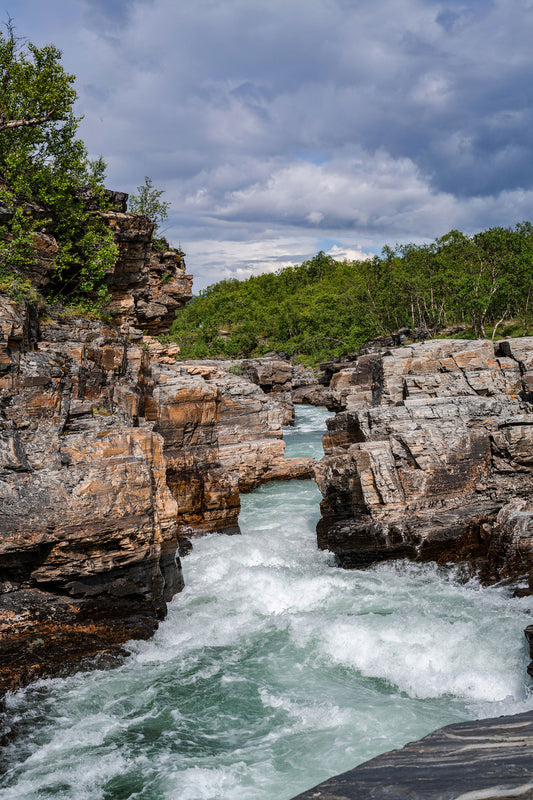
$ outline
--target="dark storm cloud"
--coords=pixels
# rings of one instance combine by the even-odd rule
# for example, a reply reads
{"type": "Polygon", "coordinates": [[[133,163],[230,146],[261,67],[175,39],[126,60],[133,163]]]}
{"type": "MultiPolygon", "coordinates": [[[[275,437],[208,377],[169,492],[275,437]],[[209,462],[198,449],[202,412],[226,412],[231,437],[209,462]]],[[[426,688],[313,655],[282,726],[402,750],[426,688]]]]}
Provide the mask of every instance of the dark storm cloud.
{"type": "Polygon", "coordinates": [[[112,0],[80,0],[80,4],[84,11],[83,21],[88,27],[96,29],[103,36],[115,34],[128,23],[135,5],[141,2],[150,3],[151,0],[112,0]]]}
{"type": "Polygon", "coordinates": [[[533,32],[532,0],[294,0],[133,0],[48,0],[46,18],[38,0],[20,0],[19,28],[32,39],[54,40],[64,51],[65,65],[78,75],[83,135],[93,155],[105,154],[111,184],[131,190],[149,174],[165,190],[174,210],[169,231],[198,261],[190,267],[206,283],[218,275],[257,269],[312,253],[318,242],[377,250],[385,241],[430,239],[453,227],[471,231],[493,224],[510,224],[533,215],[533,141],[530,135],[533,112],[533,60],[529,51],[533,32]]]}

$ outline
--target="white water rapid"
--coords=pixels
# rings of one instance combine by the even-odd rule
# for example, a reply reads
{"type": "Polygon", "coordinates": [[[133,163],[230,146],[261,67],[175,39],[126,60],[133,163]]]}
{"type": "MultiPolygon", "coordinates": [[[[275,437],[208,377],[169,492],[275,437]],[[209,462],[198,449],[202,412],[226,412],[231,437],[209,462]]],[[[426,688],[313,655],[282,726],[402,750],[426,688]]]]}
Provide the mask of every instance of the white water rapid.
{"type": "MultiPolygon", "coordinates": [[[[171,602],[167,618],[151,641],[130,643],[131,656],[116,668],[43,681],[8,697],[6,719],[10,732],[2,755],[1,800],[286,800],[322,780],[443,725],[470,718],[518,712],[533,708],[526,669],[527,651],[523,630],[530,621],[531,599],[512,599],[508,588],[483,588],[475,581],[460,583],[457,571],[403,562],[383,565],[364,571],[345,571],[334,567],[331,555],[316,549],[315,525],[319,517],[319,492],[311,480],[269,484],[242,498],[241,536],[213,535],[194,542],[194,552],[184,560],[186,589],[171,602]]],[[[296,430],[287,432],[287,456],[320,454],[326,414],[322,409],[298,408],[296,430]]]]}

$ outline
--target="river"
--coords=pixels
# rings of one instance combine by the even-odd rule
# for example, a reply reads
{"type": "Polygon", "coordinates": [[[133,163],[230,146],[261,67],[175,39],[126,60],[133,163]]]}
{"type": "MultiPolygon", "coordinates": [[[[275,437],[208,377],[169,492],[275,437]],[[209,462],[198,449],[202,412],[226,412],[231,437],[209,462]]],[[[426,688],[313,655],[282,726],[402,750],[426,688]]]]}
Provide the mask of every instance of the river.
{"type": "MultiPolygon", "coordinates": [[[[533,709],[526,668],[528,660],[523,628],[530,622],[531,598],[513,599],[505,587],[482,588],[475,579],[462,583],[456,570],[398,562],[358,572],[336,569],[330,554],[316,549],[315,526],[319,516],[319,491],[311,480],[267,484],[242,499],[241,536],[214,535],[195,541],[193,553],[184,560],[185,590],[170,603],[168,616],[151,641],[130,643],[131,656],[115,667],[80,673],[64,679],[43,680],[7,698],[6,723],[9,733],[2,755],[1,799],[137,800],[286,800],[328,777],[450,722],[533,709]]],[[[327,411],[300,406],[295,429],[287,431],[287,456],[319,455],[327,411]]]]}

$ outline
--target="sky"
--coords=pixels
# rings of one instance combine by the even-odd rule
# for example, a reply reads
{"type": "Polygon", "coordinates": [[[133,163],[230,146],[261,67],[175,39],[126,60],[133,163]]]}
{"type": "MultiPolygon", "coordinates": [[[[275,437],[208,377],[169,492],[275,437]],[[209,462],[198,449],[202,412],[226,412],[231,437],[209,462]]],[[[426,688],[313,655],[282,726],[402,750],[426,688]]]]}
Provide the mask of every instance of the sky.
{"type": "Polygon", "coordinates": [[[533,216],[533,0],[207,0],[5,0],[4,22],[10,13],[18,34],[39,45],[53,43],[63,51],[63,68],[77,76],[77,113],[84,116],[79,130],[92,158],[102,154],[108,165],[106,186],[133,193],[148,175],[172,205],[164,234],[174,246],[181,245],[197,291],[221,279],[245,277],[302,261],[323,249],[337,258],[362,258],[397,242],[427,242],[455,228],[470,233],[495,225],[512,226],[533,216]]]}

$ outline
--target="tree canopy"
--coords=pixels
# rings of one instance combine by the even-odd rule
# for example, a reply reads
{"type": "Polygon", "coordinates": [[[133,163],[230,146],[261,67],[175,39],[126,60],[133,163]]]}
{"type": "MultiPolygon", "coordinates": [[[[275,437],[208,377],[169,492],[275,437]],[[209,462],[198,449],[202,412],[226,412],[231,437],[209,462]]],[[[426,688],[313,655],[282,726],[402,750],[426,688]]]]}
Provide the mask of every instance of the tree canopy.
{"type": "Polygon", "coordinates": [[[377,335],[387,335],[400,328],[428,328],[437,332],[445,326],[460,324],[463,328],[461,336],[474,337],[496,335],[501,331],[526,334],[532,323],[533,255],[533,227],[528,221],[511,228],[494,227],[469,237],[456,229],[430,243],[422,245],[409,244],[383,248],[382,255],[360,261],[337,261],[322,252],[300,265],[242,280],[226,280],[207,288],[184,309],[179,311],[171,331],[184,357],[226,356],[245,357],[276,349],[285,351],[310,364],[357,350],[363,342],[377,335]]]}
{"type": "Polygon", "coordinates": [[[77,197],[76,190],[81,184],[91,183],[104,208],[105,202],[101,182],[106,169],[102,157],[91,163],[84,144],[77,136],[79,121],[74,112],[75,99],[74,76],[65,71],[61,63],[61,52],[52,44],[40,48],[17,37],[10,19],[0,37],[0,202],[4,208],[0,230],[0,269],[20,272],[35,259],[34,235],[38,229],[52,232],[58,243],[56,288],[60,293],[64,290],[70,296],[88,297],[94,302],[102,302],[106,295],[104,280],[106,269],[116,256],[112,235],[101,220],[89,218],[82,200],[77,197]]]}

